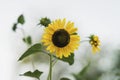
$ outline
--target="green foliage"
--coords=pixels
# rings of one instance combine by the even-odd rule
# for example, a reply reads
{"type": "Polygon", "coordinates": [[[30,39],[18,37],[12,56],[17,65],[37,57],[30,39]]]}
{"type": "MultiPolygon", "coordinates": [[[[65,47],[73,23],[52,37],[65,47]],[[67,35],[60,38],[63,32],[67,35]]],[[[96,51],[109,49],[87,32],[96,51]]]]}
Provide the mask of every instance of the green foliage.
{"type": "Polygon", "coordinates": [[[117,58],[116,68],[120,70],[120,50],[118,50],[116,54],[117,58]]]}
{"type": "Polygon", "coordinates": [[[27,36],[29,37],[23,38],[23,41],[29,45],[33,44],[32,43],[32,41],[31,36],[27,36]]]}
{"type": "Polygon", "coordinates": [[[31,36],[28,36],[27,39],[28,44],[32,44],[31,36]]]}
{"type": "Polygon", "coordinates": [[[72,35],[77,35],[77,33],[73,33],[72,35]]]}
{"type": "Polygon", "coordinates": [[[27,43],[26,42],[26,38],[23,38],[23,42],[27,43]]]}
{"type": "Polygon", "coordinates": [[[85,74],[87,71],[90,65],[90,63],[87,64],[89,65],[87,65],[77,74],[73,74],[73,76],[74,76],[76,80],[84,80],[82,79],[85,74]]]}
{"type": "Polygon", "coordinates": [[[17,27],[17,24],[19,23],[23,25],[25,22],[25,20],[23,14],[22,14],[18,17],[17,22],[17,23],[14,23],[12,29],[14,31],[16,31],[17,27]]]}
{"type": "Polygon", "coordinates": [[[46,18],[41,18],[39,25],[40,24],[43,26],[47,27],[49,23],[50,25],[51,21],[49,18],[45,17],[46,18]]]}
{"type": "Polygon", "coordinates": [[[19,75],[22,76],[26,76],[36,78],[39,80],[40,77],[43,72],[39,71],[40,70],[36,70],[33,72],[29,71],[24,73],[24,74],[19,75]]]}
{"type": "Polygon", "coordinates": [[[18,18],[18,23],[23,24],[25,23],[25,20],[23,14],[21,14],[18,18]]]}
{"type": "Polygon", "coordinates": [[[89,39],[92,40],[93,40],[94,35],[92,35],[94,34],[90,35],[89,39]]]}
{"type": "MultiPolygon", "coordinates": [[[[32,46],[24,53],[22,55],[19,59],[19,61],[20,61],[29,56],[38,52],[41,52],[42,50],[42,45],[39,43],[36,44],[32,46]]],[[[69,57],[65,58],[67,57],[63,57],[62,59],[58,58],[59,60],[69,63],[69,65],[72,65],[74,62],[74,54],[72,53],[69,57]]],[[[56,58],[58,57],[53,56],[56,58]]],[[[23,39],[24,41],[26,40],[24,39],[23,39]]],[[[49,55],[49,54],[48,53],[48,55],[49,55]]]]}
{"type": "Polygon", "coordinates": [[[65,58],[67,57],[63,57],[61,60],[60,58],[58,59],[68,63],[70,64],[68,65],[72,65],[74,62],[74,53],[72,53],[69,57],[65,58]]]}
{"type": "Polygon", "coordinates": [[[31,55],[37,53],[35,52],[40,52],[42,48],[42,45],[39,43],[38,43],[34,45],[29,48],[19,59],[19,61],[22,60],[27,57],[31,55]]]}
{"type": "Polygon", "coordinates": [[[70,79],[63,77],[65,78],[61,78],[60,80],[70,80],[70,79]]]}
{"type": "Polygon", "coordinates": [[[81,76],[85,74],[88,69],[90,65],[90,63],[87,63],[89,64],[85,66],[79,73],[80,76],[81,74],[81,76]]]}
{"type": "Polygon", "coordinates": [[[115,76],[120,76],[120,72],[115,74],[117,75],[115,76]]]}
{"type": "Polygon", "coordinates": [[[13,31],[16,31],[17,27],[17,23],[14,23],[14,24],[12,28],[13,31]]]}

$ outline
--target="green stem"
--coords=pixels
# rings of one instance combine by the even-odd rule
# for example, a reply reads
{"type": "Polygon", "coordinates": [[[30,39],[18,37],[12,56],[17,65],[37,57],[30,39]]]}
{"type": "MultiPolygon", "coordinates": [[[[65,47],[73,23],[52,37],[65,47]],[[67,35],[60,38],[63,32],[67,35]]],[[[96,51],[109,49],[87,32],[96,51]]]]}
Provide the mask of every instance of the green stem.
{"type": "Polygon", "coordinates": [[[49,71],[50,75],[50,80],[52,80],[52,55],[50,55],[50,73],[49,71]]]}
{"type": "Polygon", "coordinates": [[[52,67],[57,63],[58,59],[56,59],[54,63],[53,62],[52,67]]]}
{"type": "Polygon", "coordinates": [[[50,63],[49,68],[49,73],[47,79],[48,80],[52,80],[52,55],[50,53],[49,57],[50,55],[50,61],[49,65],[50,63]]]}
{"type": "Polygon", "coordinates": [[[49,80],[49,76],[51,75],[48,74],[47,80],[49,80]]]}
{"type": "Polygon", "coordinates": [[[19,28],[17,29],[21,30],[21,32],[23,36],[23,37],[27,37],[26,36],[25,32],[23,28],[19,28]]]}
{"type": "MultiPolygon", "coordinates": [[[[26,42],[27,40],[26,39],[26,35],[24,29],[23,28],[19,28],[17,29],[21,30],[23,37],[23,39],[24,37],[26,42]]],[[[35,66],[33,60],[31,60],[31,65],[32,63],[33,72],[35,70],[35,66]]],[[[32,46],[28,44],[28,43],[27,41],[26,43],[28,47],[32,46]]],[[[28,58],[33,59],[31,57],[28,58]]],[[[39,78],[38,80],[40,80],[39,78]]],[[[36,79],[35,78],[35,80],[36,80],[36,79]]]]}
{"type": "MultiPolygon", "coordinates": [[[[51,64],[50,65],[52,66],[52,68],[54,67],[55,64],[57,63],[58,59],[55,59],[54,61],[51,61],[51,64]],[[51,65],[52,64],[52,65],[51,65]]],[[[47,78],[47,80],[50,80],[50,69],[49,69],[49,73],[47,78]]],[[[54,56],[50,54],[49,56],[51,55],[52,56],[52,59],[54,56]]],[[[52,74],[52,72],[51,73],[52,74]]],[[[51,70],[52,71],[52,70],[51,70]]]]}
{"type": "Polygon", "coordinates": [[[80,43],[85,42],[89,41],[88,42],[90,41],[88,40],[84,40],[80,41],[80,43]]]}
{"type": "Polygon", "coordinates": [[[35,66],[33,60],[31,60],[33,71],[35,70],[35,66]]]}

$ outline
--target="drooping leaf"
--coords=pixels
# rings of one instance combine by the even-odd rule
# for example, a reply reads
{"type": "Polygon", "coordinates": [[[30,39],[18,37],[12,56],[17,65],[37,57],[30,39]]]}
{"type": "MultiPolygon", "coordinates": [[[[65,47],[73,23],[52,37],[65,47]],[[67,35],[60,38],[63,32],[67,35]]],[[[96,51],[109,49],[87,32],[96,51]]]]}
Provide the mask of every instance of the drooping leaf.
{"type": "Polygon", "coordinates": [[[82,76],[80,76],[77,74],[73,74],[73,76],[75,79],[76,80],[83,80],[82,76]]]}
{"type": "Polygon", "coordinates": [[[39,71],[40,70],[36,70],[33,72],[29,71],[24,73],[25,74],[20,74],[20,76],[26,76],[35,78],[39,79],[41,75],[43,72],[39,71]]]}
{"type": "Polygon", "coordinates": [[[90,63],[89,63],[77,74],[71,74],[74,76],[75,80],[83,80],[84,76],[87,71],[89,67],[90,63]]]}
{"type": "Polygon", "coordinates": [[[12,28],[13,31],[16,31],[17,27],[17,23],[15,23],[12,28]]]}
{"type": "Polygon", "coordinates": [[[90,65],[90,61],[79,73],[80,76],[81,74],[81,76],[85,74],[88,69],[90,65]]]}
{"type": "Polygon", "coordinates": [[[38,43],[32,46],[24,53],[23,54],[19,59],[19,61],[22,60],[27,57],[31,55],[36,53],[37,52],[41,52],[42,46],[40,43],[38,43]]]}
{"type": "Polygon", "coordinates": [[[23,14],[21,14],[18,18],[18,23],[23,24],[25,23],[25,20],[23,14]]]}
{"type": "Polygon", "coordinates": [[[58,59],[68,63],[70,64],[68,65],[72,65],[74,62],[74,53],[72,53],[69,57],[65,58],[67,57],[63,57],[61,60],[60,58],[58,59]]]}
{"type": "Polygon", "coordinates": [[[70,80],[70,79],[63,77],[65,78],[61,78],[60,80],[70,80]]]}

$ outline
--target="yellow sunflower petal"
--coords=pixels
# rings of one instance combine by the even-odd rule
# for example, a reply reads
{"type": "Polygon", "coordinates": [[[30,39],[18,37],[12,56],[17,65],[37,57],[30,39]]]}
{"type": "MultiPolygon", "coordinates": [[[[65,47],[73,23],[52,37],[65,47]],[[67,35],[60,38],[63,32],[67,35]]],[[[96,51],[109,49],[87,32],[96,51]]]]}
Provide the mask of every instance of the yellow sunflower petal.
{"type": "Polygon", "coordinates": [[[51,40],[52,35],[47,34],[43,34],[45,35],[41,38],[51,40]]]}
{"type": "Polygon", "coordinates": [[[80,41],[80,37],[77,35],[72,35],[70,36],[71,40],[72,41],[80,41]]]}
{"type": "Polygon", "coordinates": [[[62,58],[62,54],[61,49],[58,48],[56,52],[56,56],[60,58],[62,58]]]}
{"type": "Polygon", "coordinates": [[[69,32],[70,34],[74,33],[79,29],[76,28],[72,28],[69,32]]]}
{"type": "Polygon", "coordinates": [[[93,37],[94,41],[98,41],[98,36],[95,36],[93,37]]]}
{"type": "Polygon", "coordinates": [[[69,56],[69,52],[66,51],[64,47],[62,50],[62,52],[64,57],[68,57],[69,56]]]}
{"type": "Polygon", "coordinates": [[[97,52],[101,51],[100,50],[99,46],[98,48],[97,46],[97,52]]]}
{"type": "Polygon", "coordinates": [[[69,21],[66,25],[65,27],[67,31],[68,29],[68,31],[72,28],[74,28],[74,23],[69,21]]]}
{"type": "Polygon", "coordinates": [[[93,46],[92,49],[92,53],[94,53],[95,54],[97,50],[96,47],[93,46]]]}
{"type": "Polygon", "coordinates": [[[52,53],[56,50],[55,49],[53,45],[49,45],[47,48],[48,52],[49,50],[51,54],[52,53]]]}
{"type": "Polygon", "coordinates": [[[50,27],[47,28],[53,31],[56,31],[56,28],[51,24],[47,25],[50,27]]]}
{"type": "Polygon", "coordinates": [[[98,47],[93,46],[92,49],[92,51],[95,55],[95,53],[100,51],[100,48],[98,47]]]}
{"type": "Polygon", "coordinates": [[[46,43],[50,43],[50,40],[46,39],[42,39],[41,42],[46,43]]]}
{"type": "Polygon", "coordinates": [[[61,26],[65,27],[66,19],[64,18],[61,23],[62,25],[61,26]]]}

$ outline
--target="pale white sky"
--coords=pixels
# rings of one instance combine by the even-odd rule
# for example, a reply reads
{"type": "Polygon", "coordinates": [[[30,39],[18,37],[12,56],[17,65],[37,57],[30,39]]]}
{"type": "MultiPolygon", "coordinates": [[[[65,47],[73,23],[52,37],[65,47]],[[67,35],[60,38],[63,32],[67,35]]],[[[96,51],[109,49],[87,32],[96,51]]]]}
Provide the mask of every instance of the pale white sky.
{"type": "MultiPolygon", "coordinates": [[[[18,36],[20,33],[19,34],[19,30],[17,34],[16,34],[11,31],[12,24],[16,21],[17,17],[21,14],[24,14],[26,18],[26,24],[24,25],[24,29],[29,33],[30,31],[30,34],[36,36],[33,38],[37,39],[39,38],[34,38],[39,36],[39,35],[34,35],[36,34],[40,33],[39,30],[41,29],[35,28],[37,23],[38,25],[38,21],[41,17],[45,17],[47,16],[52,19],[63,18],[67,18],[67,20],[72,20],[79,29],[79,33],[82,39],[90,34],[95,34],[99,35],[103,43],[110,44],[114,46],[118,46],[120,42],[119,40],[120,38],[120,0],[0,0],[0,46],[0,71],[1,71],[0,75],[0,79],[3,80],[13,80],[12,77],[13,76],[12,72],[14,69],[15,68],[14,65],[16,62],[16,60],[19,55],[17,55],[17,51],[19,53],[24,52],[24,51],[26,48],[20,40],[22,36],[18,36]]],[[[18,79],[13,79],[16,80],[18,79]]]]}

